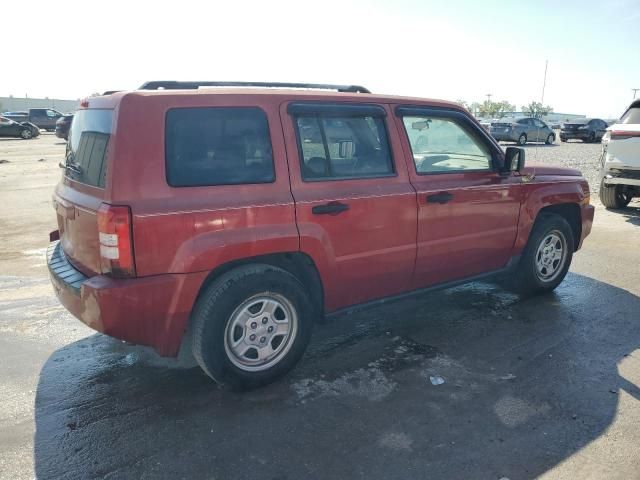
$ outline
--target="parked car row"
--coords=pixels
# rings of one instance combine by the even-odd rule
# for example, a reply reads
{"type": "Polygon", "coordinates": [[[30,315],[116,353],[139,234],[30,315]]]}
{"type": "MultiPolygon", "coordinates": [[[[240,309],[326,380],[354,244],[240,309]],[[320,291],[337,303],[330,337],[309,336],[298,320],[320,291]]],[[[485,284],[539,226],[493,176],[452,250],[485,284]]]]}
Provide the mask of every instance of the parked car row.
{"type": "Polygon", "coordinates": [[[595,118],[581,118],[562,123],[558,121],[546,122],[534,117],[510,118],[509,117],[496,120],[480,120],[481,125],[490,132],[496,140],[514,142],[521,145],[531,142],[543,142],[547,144],[555,143],[556,137],[555,130],[560,129],[559,135],[562,142],[575,139],[590,143],[600,142],[608,127],[608,123],[603,120],[595,118]]]}
{"type": "Polygon", "coordinates": [[[11,112],[6,112],[2,115],[17,122],[29,122],[35,125],[40,129],[48,131],[54,131],[58,119],[64,116],[64,114],[54,109],[44,108],[32,108],[27,111],[11,112]]]}

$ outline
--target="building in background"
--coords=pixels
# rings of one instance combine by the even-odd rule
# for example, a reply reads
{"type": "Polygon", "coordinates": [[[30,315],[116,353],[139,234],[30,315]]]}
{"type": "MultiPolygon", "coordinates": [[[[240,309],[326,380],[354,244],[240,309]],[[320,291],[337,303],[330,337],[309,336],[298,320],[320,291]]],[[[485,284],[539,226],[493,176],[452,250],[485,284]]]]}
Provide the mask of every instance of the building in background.
{"type": "Polygon", "coordinates": [[[63,113],[71,113],[79,108],[80,100],[69,100],[45,98],[23,98],[8,96],[10,97],[0,97],[0,112],[13,111],[27,111],[31,108],[49,108],[57,110],[63,113]]]}

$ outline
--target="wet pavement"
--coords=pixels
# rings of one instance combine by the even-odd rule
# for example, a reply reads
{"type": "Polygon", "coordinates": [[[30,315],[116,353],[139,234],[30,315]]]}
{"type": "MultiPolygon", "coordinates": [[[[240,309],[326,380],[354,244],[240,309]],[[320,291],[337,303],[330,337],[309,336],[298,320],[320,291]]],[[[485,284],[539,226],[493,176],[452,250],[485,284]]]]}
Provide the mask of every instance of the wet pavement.
{"type": "Polygon", "coordinates": [[[217,387],[198,368],[157,357],[148,349],[127,345],[90,331],[58,306],[37,254],[29,250],[13,264],[29,274],[0,276],[0,479],[80,479],[95,478],[318,479],[341,478],[394,479],[435,478],[519,479],[532,478],[640,478],[640,235],[640,203],[625,212],[597,211],[593,234],[575,258],[570,274],[555,293],[535,298],[517,297],[492,284],[478,283],[426,295],[340,318],[316,327],[310,349],[295,371],[278,383],[250,393],[233,393],[217,387]]]}

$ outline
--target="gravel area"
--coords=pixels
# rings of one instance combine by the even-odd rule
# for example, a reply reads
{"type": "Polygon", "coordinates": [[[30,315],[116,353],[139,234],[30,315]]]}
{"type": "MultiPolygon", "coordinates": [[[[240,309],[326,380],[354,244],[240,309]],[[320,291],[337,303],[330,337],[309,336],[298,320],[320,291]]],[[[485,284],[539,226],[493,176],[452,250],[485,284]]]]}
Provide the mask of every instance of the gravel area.
{"type": "MultiPolygon", "coordinates": [[[[599,189],[599,184],[597,180],[602,148],[600,143],[589,144],[578,141],[570,141],[563,144],[558,139],[555,144],[550,145],[530,143],[526,145],[526,161],[575,168],[580,170],[589,183],[590,187],[592,193],[597,193],[599,189]]],[[[501,142],[502,147],[513,145],[512,143],[501,142]]]]}

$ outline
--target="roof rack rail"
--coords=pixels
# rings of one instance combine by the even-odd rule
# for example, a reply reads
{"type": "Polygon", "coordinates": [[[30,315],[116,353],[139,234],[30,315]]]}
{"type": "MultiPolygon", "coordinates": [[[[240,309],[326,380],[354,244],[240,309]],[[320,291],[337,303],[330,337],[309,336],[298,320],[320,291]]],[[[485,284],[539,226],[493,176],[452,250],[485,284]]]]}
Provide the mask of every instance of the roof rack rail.
{"type": "Polygon", "coordinates": [[[142,90],[153,90],[164,89],[168,90],[183,89],[197,89],[200,87],[250,87],[273,88],[290,88],[311,89],[334,90],[339,92],[360,93],[371,93],[367,88],[356,85],[309,84],[303,83],[256,82],[240,81],[150,81],[143,84],[139,89],[142,90]]]}

